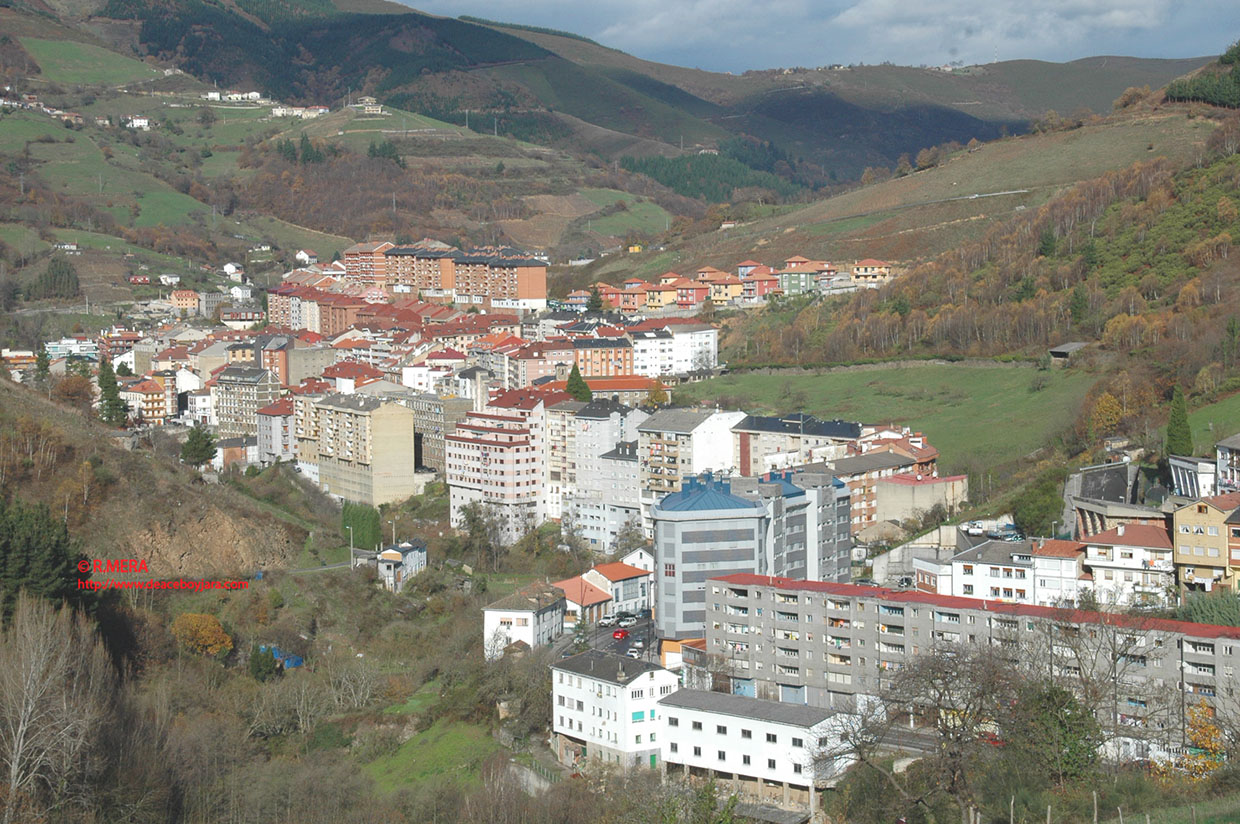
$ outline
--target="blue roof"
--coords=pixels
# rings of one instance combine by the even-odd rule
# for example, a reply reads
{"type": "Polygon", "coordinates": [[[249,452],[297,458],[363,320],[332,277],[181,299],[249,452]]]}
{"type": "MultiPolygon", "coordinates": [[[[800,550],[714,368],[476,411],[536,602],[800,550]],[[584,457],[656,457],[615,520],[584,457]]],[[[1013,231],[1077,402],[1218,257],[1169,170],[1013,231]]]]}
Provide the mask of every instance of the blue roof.
{"type": "Polygon", "coordinates": [[[685,478],[681,492],[670,493],[657,503],[658,508],[664,511],[703,511],[737,509],[763,509],[762,505],[730,493],[730,483],[725,481],[717,482],[695,478],[685,478]]]}
{"type": "Polygon", "coordinates": [[[779,484],[781,488],[781,496],[787,498],[801,496],[805,495],[805,490],[792,483],[788,476],[792,473],[771,472],[767,477],[761,479],[762,483],[771,484],[779,484]]]}

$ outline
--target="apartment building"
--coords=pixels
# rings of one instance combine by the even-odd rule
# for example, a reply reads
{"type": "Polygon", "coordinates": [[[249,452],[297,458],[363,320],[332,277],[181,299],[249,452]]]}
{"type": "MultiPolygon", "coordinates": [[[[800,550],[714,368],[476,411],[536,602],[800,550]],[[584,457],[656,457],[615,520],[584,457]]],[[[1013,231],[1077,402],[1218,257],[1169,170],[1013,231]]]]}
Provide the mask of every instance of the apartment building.
{"type": "Polygon", "coordinates": [[[275,401],[281,390],[278,379],[268,370],[251,366],[228,366],[216,375],[212,394],[217,424],[217,435],[221,438],[256,437],[258,424],[257,411],[275,401]]]}
{"type": "Polygon", "coordinates": [[[681,489],[681,480],[685,477],[698,475],[710,471],[729,474],[733,466],[731,427],[745,417],[744,412],[709,411],[685,409],[668,409],[654,413],[638,427],[638,449],[641,466],[641,498],[644,529],[648,538],[653,537],[650,509],[659,498],[681,489]]]}
{"type": "Polygon", "coordinates": [[[351,282],[367,286],[385,286],[387,282],[387,259],[385,253],[396,245],[386,241],[360,243],[345,249],[342,257],[345,269],[345,279],[351,282]]]}
{"type": "Polygon", "coordinates": [[[414,413],[415,441],[415,461],[418,467],[432,470],[442,476],[445,469],[445,436],[454,431],[457,424],[473,410],[473,402],[469,398],[455,397],[444,397],[431,393],[414,395],[408,404],[414,413]]]}
{"type": "Polygon", "coordinates": [[[614,377],[634,374],[634,363],[633,346],[626,338],[577,338],[572,341],[575,364],[584,377],[614,377]]]}
{"type": "Polygon", "coordinates": [[[878,695],[892,675],[917,655],[969,645],[992,646],[1013,665],[1050,674],[1067,687],[1078,689],[1103,683],[1114,699],[1097,711],[1130,732],[1137,749],[1181,741],[1182,706],[1204,699],[1210,704],[1233,677],[1240,660],[1240,628],[1134,618],[1116,614],[994,602],[902,590],[790,580],[753,575],[734,575],[708,580],[706,651],[685,663],[699,668],[713,660],[723,666],[734,692],[820,707],[850,706],[855,695],[878,695]]]}
{"type": "Polygon", "coordinates": [[[733,465],[742,476],[759,475],[773,470],[847,457],[850,446],[856,444],[862,437],[864,427],[859,423],[838,420],[822,421],[803,412],[779,417],[747,415],[732,427],[733,465]]]}
{"type": "Polygon", "coordinates": [[[545,582],[534,582],[486,606],[483,610],[484,654],[487,660],[495,660],[502,657],[507,649],[514,644],[522,644],[528,649],[546,646],[562,635],[565,612],[564,592],[545,582]]]}
{"type": "Polygon", "coordinates": [[[1240,434],[1236,434],[1222,440],[1217,443],[1215,448],[1216,478],[1217,491],[1221,493],[1240,491],[1240,434]]]}
{"type": "Polygon", "coordinates": [[[665,774],[714,779],[746,801],[775,804],[783,808],[798,807],[815,810],[816,788],[843,773],[853,762],[852,756],[838,755],[844,718],[834,710],[770,701],[711,691],[680,689],[659,700],[661,758],[665,774]]]}
{"type": "Polygon", "coordinates": [[[455,262],[461,253],[457,249],[435,241],[425,240],[412,246],[394,247],[385,251],[386,265],[386,284],[391,291],[416,294],[423,300],[451,303],[455,295],[455,262]]]}
{"type": "Polygon", "coordinates": [[[659,701],[678,690],[677,675],[657,665],[598,650],[590,650],[561,660],[551,666],[552,682],[552,749],[563,765],[580,768],[590,760],[615,765],[625,770],[640,767],[655,769],[659,766],[660,740],[659,701]]]}
{"type": "Polygon", "coordinates": [[[168,417],[167,394],[163,385],[153,379],[143,379],[121,388],[119,394],[120,398],[126,405],[131,419],[158,426],[163,424],[168,417]]]}
{"type": "Polygon", "coordinates": [[[296,455],[296,445],[294,427],[294,401],[288,396],[257,410],[257,437],[259,462],[265,466],[277,462],[294,460],[296,455]]]}
{"type": "Polygon", "coordinates": [[[1240,493],[1230,493],[1226,495],[1200,499],[1176,508],[1171,515],[1175,562],[1181,589],[1210,592],[1217,586],[1233,588],[1235,576],[1230,559],[1228,516],[1240,505],[1240,493]]]}
{"type": "Polygon", "coordinates": [[[579,458],[578,473],[575,491],[567,498],[567,512],[575,529],[594,551],[609,552],[620,532],[628,524],[640,529],[641,519],[640,478],[637,441],[618,441],[613,448],[590,459],[588,469],[579,458]]]}
{"type": "Polygon", "coordinates": [[[871,452],[831,461],[825,465],[825,469],[846,484],[850,493],[852,531],[854,536],[866,529],[878,523],[878,484],[881,480],[908,473],[915,463],[915,459],[893,451],[885,452],[871,452]]]}
{"type": "Polygon", "coordinates": [[[674,374],[673,336],[665,329],[629,332],[632,350],[632,370],[634,374],[650,377],[657,377],[674,374]]]}
{"type": "Polygon", "coordinates": [[[851,580],[851,556],[852,544],[849,491],[844,483],[828,474],[787,470],[767,474],[757,478],[730,478],[730,492],[762,503],[767,512],[767,541],[771,573],[785,577],[844,582],[851,580]]]}
{"type": "Polygon", "coordinates": [[[504,541],[513,542],[545,520],[547,509],[543,493],[545,470],[545,458],[540,424],[516,414],[472,413],[458,423],[454,432],[445,435],[445,476],[449,489],[451,523],[458,529],[464,525],[464,508],[471,504],[486,506],[501,522],[504,541]]]}
{"type": "Polygon", "coordinates": [[[492,249],[483,248],[460,254],[455,260],[455,276],[454,299],[455,303],[487,308],[530,311],[546,309],[546,263],[516,250],[507,248],[492,249]]]}
{"type": "Polygon", "coordinates": [[[398,502],[421,492],[414,466],[414,423],[412,410],[401,404],[359,394],[345,395],[334,392],[314,402],[313,409],[317,419],[317,448],[318,482],[324,491],[338,498],[377,507],[383,504],[398,502]]]}
{"type": "Polygon", "coordinates": [[[1175,568],[1171,536],[1165,526],[1122,523],[1111,529],[1086,538],[1086,564],[1091,571],[1093,591],[1099,603],[1106,605],[1128,606],[1137,605],[1165,605],[1174,602],[1176,590],[1175,568]]]}
{"type": "Polygon", "coordinates": [[[668,325],[666,329],[672,336],[672,367],[675,374],[684,374],[712,370],[718,366],[718,329],[712,325],[701,323],[677,323],[668,325]]]}
{"type": "Polygon", "coordinates": [[[566,399],[545,407],[546,426],[545,461],[546,474],[544,489],[546,497],[547,517],[558,521],[562,518],[564,497],[572,490],[576,474],[576,434],[575,415],[586,406],[586,402],[566,399]]]}

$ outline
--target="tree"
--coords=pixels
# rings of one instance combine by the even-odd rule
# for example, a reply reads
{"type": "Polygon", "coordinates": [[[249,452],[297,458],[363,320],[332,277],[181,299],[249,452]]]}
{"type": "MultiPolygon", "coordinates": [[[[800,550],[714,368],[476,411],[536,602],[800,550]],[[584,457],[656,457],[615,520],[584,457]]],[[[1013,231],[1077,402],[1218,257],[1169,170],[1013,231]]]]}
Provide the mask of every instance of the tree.
{"type": "Polygon", "coordinates": [[[120,377],[132,377],[134,374],[127,362],[122,361],[115,369],[115,374],[120,377]]]}
{"type": "Polygon", "coordinates": [[[1166,450],[1169,455],[1188,456],[1193,455],[1193,445],[1191,429],[1189,422],[1186,399],[1180,387],[1175,386],[1167,428],[1166,441],[1166,450]]]}
{"type": "Polygon", "coordinates": [[[1049,257],[1055,254],[1057,244],[1057,240],[1054,231],[1049,227],[1042,231],[1039,239],[1039,243],[1037,251],[1038,256],[1045,257],[1049,257]]]}
{"type": "Polygon", "coordinates": [[[642,529],[640,520],[636,518],[629,518],[617,532],[611,547],[615,559],[619,560],[628,554],[638,549],[643,549],[648,546],[642,529]]]}
{"type": "Polygon", "coordinates": [[[1024,494],[1019,496],[1013,510],[1013,518],[1018,528],[1027,535],[1046,535],[1050,530],[1053,522],[1063,510],[1062,491],[1063,470],[1058,468],[1053,468],[1044,472],[1027,487],[1024,494]]]}
{"type": "Polygon", "coordinates": [[[1068,689],[1051,682],[1040,681],[1026,685],[1004,719],[1001,734],[1009,753],[1026,768],[1034,770],[1060,787],[1088,776],[1097,764],[1099,748],[1102,742],[1101,730],[1094,715],[1068,689]]]}
{"type": "Polygon", "coordinates": [[[88,788],[96,749],[102,746],[105,723],[116,715],[109,707],[116,687],[114,670],[94,628],[72,609],[59,609],[27,594],[21,596],[0,641],[0,760],[4,765],[3,824],[21,821],[68,820],[77,816],[56,815],[54,810],[77,801],[88,788]]]}
{"type": "Polygon", "coordinates": [[[41,384],[45,383],[48,379],[50,374],[50,358],[45,347],[40,347],[36,358],[35,371],[34,373],[36,381],[41,384]]]}
{"type": "Polygon", "coordinates": [[[342,533],[352,528],[351,544],[357,547],[369,548],[378,545],[382,542],[382,519],[378,510],[368,505],[346,502],[342,506],[341,515],[342,533]]]}
{"type": "Polygon", "coordinates": [[[212,108],[208,106],[201,106],[198,112],[197,121],[204,127],[210,128],[215,122],[217,118],[212,108]]]}
{"type": "Polygon", "coordinates": [[[82,557],[73,545],[64,519],[54,517],[45,505],[26,504],[17,499],[8,504],[0,499],[0,604],[5,615],[9,614],[21,591],[58,604],[62,602],[81,603],[82,599],[76,580],[88,578],[90,574],[79,572],[77,565],[82,557]]]}
{"type": "Polygon", "coordinates": [[[662,384],[657,382],[648,392],[645,401],[646,405],[656,407],[665,405],[670,401],[667,393],[662,384]]]}
{"type": "Polygon", "coordinates": [[[112,426],[122,426],[127,420],[129,411],[127,405],[121,398],[118,384],[115,373],[107,358],[100,358],[98,381],[100,392],[99,417],[105,423],[112,426]]]}
{"type": "Polygon", "coordinates": [[[60,402],[68,404],[76,408],[83,413],[89,413],[94,400],[94,391],[89,379],[75,374],[70,374],[58,381],[52,392],[53,397],[60,402]]]}
{"type": "Polygon", "coordinates": [[[582,402],[590,402],[593,396],[591,390],[580,372],[578,367],[575,363],[566,383],[565,391],[575,400],[582,402]]]}
{"type": "Polygon", "coordinates": [[[250,676],[260,682],[268,681],[279,676],[282,672],[271,648],[263,649],[255,646],[250,655],[248,664],[250,676]]]}
{"type": "Polygon", "coordinates": [[[67,298],[74,297],[80,294],[80,284],[75,267],[66,259],[60,255],[56,255],[50,260],[46,269],[33,284],[29,287],[27,295],[31,299],[54,298],[67,298]]]}
{"type": "Polygon", "coordinates": [[[181,461],[196,468],[213,460],[216,454],[217,449],[214,436],[204,427],[196,425],[191,430],[181,450],[181,461]]]}
{"type": "Polygon", "coordinates": [[[1074,327],[1078,327],[1084,322],[1088,315],[1089,309],[1088,293],[1083,283],[1075,286],[1071,294],[1069,309],[1074,327]]]}
{"type": "Polygon", "coordinates": [[[1095,436],[1105,436],[1113,433],[1118,425],[1122,416],[1122,409],[1118,400],[1110,392],[1104,392],[1095,401],[1090,418],[1090,426],[1095,436]]]}
{"type": "Polygon", "coordinates": [[[226,656],[233,648],[232,639],[225,630],[217,617],[211,614],[195,613],[181,613],[171,622],[170,631],[177,642],[190,651],[204,656],[226,656]]]}
{"type": "Polygon", "coordinates": [[[599,312],[603,310],[603,301],[600,290],[597,286],[593,286],[588,297],[586,307],[587,311],[592,312],[599,312]]]}

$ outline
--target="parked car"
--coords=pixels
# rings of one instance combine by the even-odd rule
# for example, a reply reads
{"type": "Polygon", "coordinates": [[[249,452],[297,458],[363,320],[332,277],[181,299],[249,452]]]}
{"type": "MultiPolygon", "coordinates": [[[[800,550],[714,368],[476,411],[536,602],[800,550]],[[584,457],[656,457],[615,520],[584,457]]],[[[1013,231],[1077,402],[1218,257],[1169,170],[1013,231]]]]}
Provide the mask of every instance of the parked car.
{"type": "Polygon", "coordinates": [[[623,640],[629,637],[630,633],[625,629],[618,629],[613,632],[613,638],[616,640],[623,640]]]}
{"type": "Polygon", "coordinates": [[[597,622],[599,627],[611,627],[616,625],[618,619],[613,615],[609,615],[601,618],[597,622]]]}
{"type": "Polygon", "coordinates": [[[639,622],[633,615],[619,619],[618,626],[627,628],[635,626],[639,622]]]}
{"type": "Polygon", "coordinates": [[[635,648],[631,648],[626,651],[625,655],[630,658],[636,659],[640,657],[641,653],[635,648]]]}
{"type": "Polygon", "coordinates": [[[644,641],[641,639],[637,639],[632,642],[632,648],[638,650],[644,649],[645,645],[644,641]]]}

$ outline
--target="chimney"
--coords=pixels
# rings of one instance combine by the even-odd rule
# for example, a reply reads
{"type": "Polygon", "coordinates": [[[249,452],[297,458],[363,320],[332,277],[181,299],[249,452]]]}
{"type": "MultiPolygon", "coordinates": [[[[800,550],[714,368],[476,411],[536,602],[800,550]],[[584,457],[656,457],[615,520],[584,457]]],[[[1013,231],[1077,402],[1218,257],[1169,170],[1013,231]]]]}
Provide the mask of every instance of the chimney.
{"type": "Polygon", "coordinates": [[[1125,525],[1121,522],[1117,527],[1117,536],[1123,536],[1125,531],[1125,525]]]}

